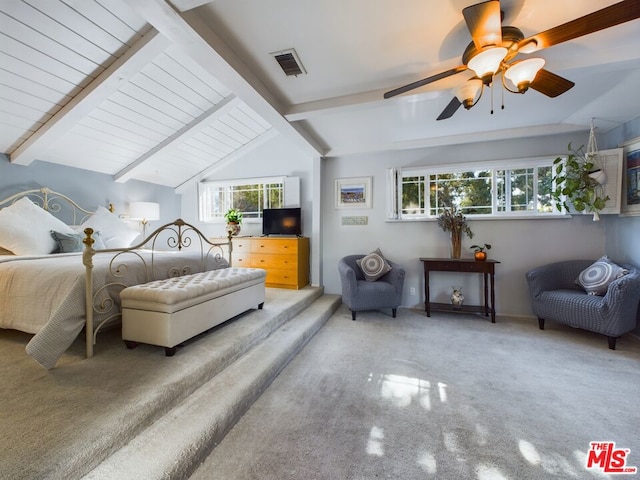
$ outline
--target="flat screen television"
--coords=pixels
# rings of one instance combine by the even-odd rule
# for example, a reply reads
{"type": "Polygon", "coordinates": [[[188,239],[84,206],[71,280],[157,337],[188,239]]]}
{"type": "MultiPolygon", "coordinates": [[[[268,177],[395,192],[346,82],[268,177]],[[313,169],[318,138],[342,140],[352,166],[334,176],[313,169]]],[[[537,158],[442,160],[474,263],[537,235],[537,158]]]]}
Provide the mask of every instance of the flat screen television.
{"type": "Polygon", "coordinates": [[[281,208],[277,209],[263,209],[263,235],[302,235],[301,214],[301,208],[281,208]]]}

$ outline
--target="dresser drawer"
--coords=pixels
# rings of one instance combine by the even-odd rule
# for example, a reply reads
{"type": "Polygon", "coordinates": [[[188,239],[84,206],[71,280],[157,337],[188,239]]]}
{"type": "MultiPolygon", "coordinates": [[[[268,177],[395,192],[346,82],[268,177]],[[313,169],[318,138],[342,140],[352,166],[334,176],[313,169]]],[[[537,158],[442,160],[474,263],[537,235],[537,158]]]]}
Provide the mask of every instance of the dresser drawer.
{"type": "Polygon", "coordinates": [[[261,268],[270,269],[272,268],[296,271],[298,266],[297,256],[287,254],[277,255],[262,253],[251,253],[251,266],[254,268],[261,268]]]}
{"type": "Polygon", "coordinates": [[[290,270],[274,268],[267,270],[266,281],[267,286],[272,285],[286,285],[297,286],[298,284],[297,272],[294,270],[290,270]]]}
{"type": "Polygon", "coordinates": [[[298,252],[298,238],[274,239],[265,238],[267,239],[257,238],[259,239],[252,239],[251,244],[251,252],[254,253],[279,254],[291,254],[296,255],[298,252]]]}
{"type": "Polygon", "coordinates": [[[232,266],[237,267],[244,267],[246,268],[251,267],[251,255],[247,253],[236,253],[234,250],[232,258],[232,266]]]}
{"type": "Polygon", "coordinates": [[[251,238],[242,239],[244,238],[232,238],[233,250],[233,254],[240,253],[247,253],[251,252],[251,238]]]}

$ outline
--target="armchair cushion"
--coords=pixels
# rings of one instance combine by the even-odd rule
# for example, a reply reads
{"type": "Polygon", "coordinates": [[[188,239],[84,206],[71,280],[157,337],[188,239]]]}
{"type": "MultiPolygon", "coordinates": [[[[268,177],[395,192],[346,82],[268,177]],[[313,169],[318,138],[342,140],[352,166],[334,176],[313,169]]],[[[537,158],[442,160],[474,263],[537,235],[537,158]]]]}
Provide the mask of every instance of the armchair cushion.
{"type": "Polygon", "coordinates": [[[629,273],[629,271],[613,262],[607,256],[603,256],[581,272],[575,282],[583,287],[586,292],[590,295],[604,296],[607,292],[609,285],[615,280],[629,273]]]}
{"type": "Polygon", "coordinates": [[[356,263],[360,268],[364,276],[365,280],[372,282],[376,281],[391,271],[392,267],[385,259],[380,249],[379,248],[360,259],[356,259],[356,263]]]}

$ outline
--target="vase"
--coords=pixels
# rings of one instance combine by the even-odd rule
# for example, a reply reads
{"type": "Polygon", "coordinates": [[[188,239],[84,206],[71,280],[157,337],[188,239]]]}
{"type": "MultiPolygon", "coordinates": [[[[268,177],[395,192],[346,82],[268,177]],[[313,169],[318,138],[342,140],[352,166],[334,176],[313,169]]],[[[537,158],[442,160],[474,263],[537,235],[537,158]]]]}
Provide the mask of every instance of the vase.
{"type": "Polygon", "coordinates": [[[229,222],[228,224],[227,222],[226,229],[227,233],[232,235],[233,236],[237,236],[240,232],[241,228],[240,224],[236,223],[229,222]]]}
{"type": "Polygon", "coordinates": [[[479,251],[474,253],[474,259],[477,261],[486,261],[487,256],[486,252],[482,251],[479,251]]]}
{"type": "Polygon", "coordinates": [[[454,259],[459,259],[461,256],[462,234],[462,232],[451,232],[451,242],[450,257],[454,259]]]}
{"type": "Polygon", "coordinates": [[[453,307],[459,309],[463,306],[464,302],[464,297],[462,293],[462,287],[458,286],[453,286],[452,289],[451,299],[451,303],[453,307]]]}

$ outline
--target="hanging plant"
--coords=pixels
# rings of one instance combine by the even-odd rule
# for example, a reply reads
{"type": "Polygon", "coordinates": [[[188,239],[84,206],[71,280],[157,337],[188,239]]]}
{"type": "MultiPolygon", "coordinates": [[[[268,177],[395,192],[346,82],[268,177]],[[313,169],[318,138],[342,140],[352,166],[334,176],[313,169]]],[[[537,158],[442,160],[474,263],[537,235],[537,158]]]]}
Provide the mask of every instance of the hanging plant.
{"type": "Polygon", "coordinates": [[[559,211],[569,211],[571,205],[576,212],[594,213],[594,221],[599,218],[599,213],[605,206],[610,197],[604,193],[602,183],[605,178],[598,160],[597,154],[593,155],[584,155],[583,146],[577,149],[573,149],[570,142],[568,146],[569,154],[566,159],[559,157],[553,161],[554,168],[552,177],[554,186],[551,195],[559,211]]]}

